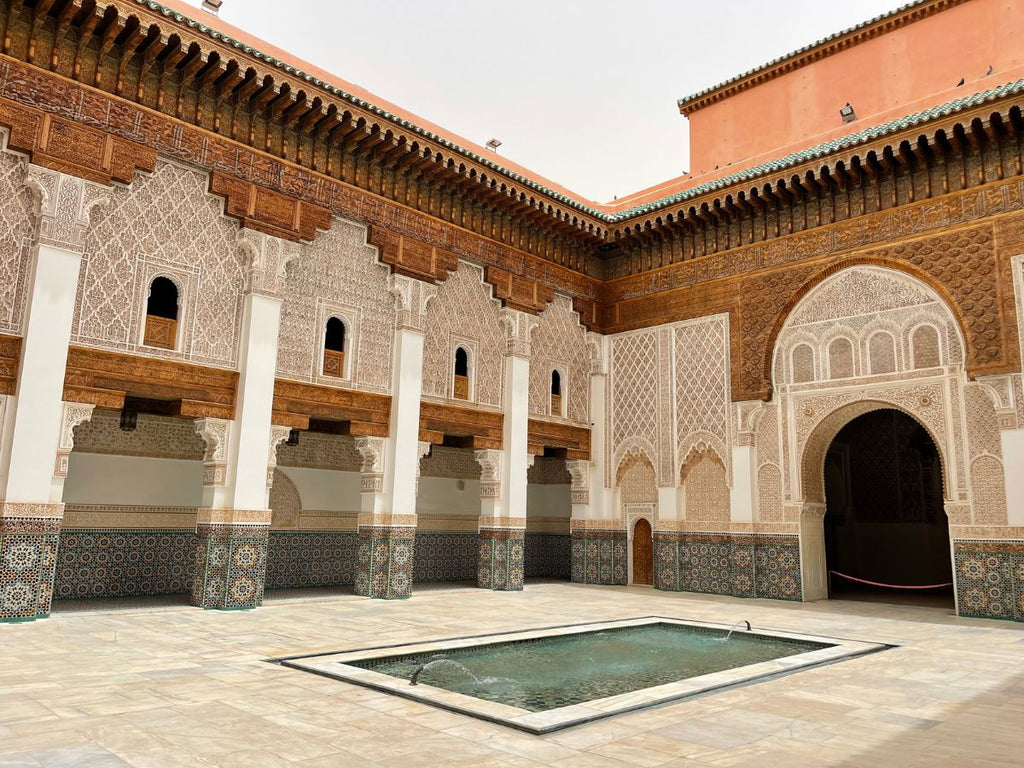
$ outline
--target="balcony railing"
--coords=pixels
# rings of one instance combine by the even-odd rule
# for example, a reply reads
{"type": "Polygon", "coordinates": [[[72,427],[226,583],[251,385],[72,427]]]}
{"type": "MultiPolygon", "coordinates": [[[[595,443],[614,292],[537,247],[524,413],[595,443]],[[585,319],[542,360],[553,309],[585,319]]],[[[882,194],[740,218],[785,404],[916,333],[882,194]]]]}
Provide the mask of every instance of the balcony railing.
{"type": "Polygon", "coordinates": [[[454,399],[467,400],[469,399],[469,380],[468,376],[454,375],[454,399]]]}
{"type": "Polygon", "coordinates": [[[345,352],[325,349],[323,363],[323,375],[341,378],[345,378],[345,352]]]}
{"type": "Polygon", "coordinates": [[[176,343],[177,320],[147,314],[146,319],[143,344],[147,346],[174,350],[176,343]]]}

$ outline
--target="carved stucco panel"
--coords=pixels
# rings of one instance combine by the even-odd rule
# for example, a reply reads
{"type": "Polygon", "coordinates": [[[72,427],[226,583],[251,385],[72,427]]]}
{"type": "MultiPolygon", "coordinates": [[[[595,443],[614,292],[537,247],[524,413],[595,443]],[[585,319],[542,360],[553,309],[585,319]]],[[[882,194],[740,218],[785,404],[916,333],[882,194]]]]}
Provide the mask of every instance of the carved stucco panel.
{"type": "Polygon", "coordinates": [[[693,447],[700,442],[709,442],[728,467],[731,462],[730,415],[729,336],[728,315],[720,315],[676,326],[674,333],[675,349],[675,369],[674,373],[677,420],[678,456],[684,459],[693,447]]]}
{"type": "Polygon", "coordinates": [[[461,261],[457,270],[438,286],[437,295],[427,306],[423,370],[423,396],[437,400],[449,400],[451,395],[456,339],[463,338],[476,343],[475,359],[470,359],[471,401],[484,406],[498,408],[502,406],[504,359],[506,348],[506,335],[500,316],[500,302],[493,298],[491,287],[484,282],[482,268],[461,261]]]}
{"type": "Polygon", "coordinates": [[[25,308],[27,284],[35,226],[34,204],[32,195],[25,182],[27,162],[24,158],[7,152],[0,152],[0,333],[21,335],[25,308]]]}
{"type": "Polygon", "coordinates": [[[612,429],[613,466],[618,464],[622,455],[632,446],[641,446],[654,462],[658,458],[658,385],[659,347],[656,331],[645,331],[619,335],[611,338],[611,383],[610,390],[612,429]]]}
{"type": "Polygon", "coordinates": [[[223,201],[208,194],[208,174],[161,160],[152,175],[137,175],[131,187],[116,186],[109,191],[110,202],[96,211],[86,241],[71,343],[150,356],[170,357],[210,366],[232,368],[236,366],[245,272],[249,259],[237,242],[238,223],[222,215],[223,201]],[[189,309],[178,319],[188,330],[178,351],[155,350],[140,344],[149,281],[164,265],[172,278],[188,275],[187,283],[178,288],[191,294],[180,298],[189,309]]]}
{"type": "Polygon", "coordinates": [[[365,242],[366,232],[364,227],[336,218],[330,230],[318,234],[315,243],[303,245],[301,256],[288,265],[285,297],[282,312],[277,368],[279,377],[332,385],[341,385],[337,378],[321,376],[324,337],[327,318],[337,316],[346,323],[349,375],[345,385],[368,391],[389,393],[391,384],[392,349],[394,344],[395,301],[388,284],[388,268],[378,262],[376,249],[365,242]]]}
{"type": "Polygon", "coordinates": [[[572,310],[571,298],[556,294],[555,298],[540,315],[531,336],[530,387],[529,405],[531,416],[550,417],[551,370],[558,369],[563,377],[563,397],[568,397],[567,416],[569,420],[578,423],[589,423],[589,403],[591,352],[587,342],[587,331],[580,325],[578,314],[572,310]]]}

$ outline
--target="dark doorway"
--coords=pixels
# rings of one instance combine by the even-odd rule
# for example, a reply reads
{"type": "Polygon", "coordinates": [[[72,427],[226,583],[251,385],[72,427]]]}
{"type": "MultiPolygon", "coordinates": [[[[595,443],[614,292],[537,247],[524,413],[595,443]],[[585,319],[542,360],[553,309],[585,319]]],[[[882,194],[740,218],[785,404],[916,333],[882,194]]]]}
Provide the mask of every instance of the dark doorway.
{"type": "Polygon", "coordinates": [[[825,458],[826,512],[824,526],[830,597],[925,605],[953,606],[953,586],[943,586],[930,589],[894,589],[947,584],[953,582],[948,524],[943,505],[941,461],[938,450],[926,430],[911,417],[899,411],[886,409],[868,413],[853,420],[837,434],[825,458]],[[874,586],[867,581],[894,587],[874,586]]]}
{"type": "Polygon", "coordinates": [[[632,550],[633,558],[633,583],[638,584],[649,585],[653,584],[653,541],[651,525],[645,518],[639,518],[634,526],[632,550]]]}

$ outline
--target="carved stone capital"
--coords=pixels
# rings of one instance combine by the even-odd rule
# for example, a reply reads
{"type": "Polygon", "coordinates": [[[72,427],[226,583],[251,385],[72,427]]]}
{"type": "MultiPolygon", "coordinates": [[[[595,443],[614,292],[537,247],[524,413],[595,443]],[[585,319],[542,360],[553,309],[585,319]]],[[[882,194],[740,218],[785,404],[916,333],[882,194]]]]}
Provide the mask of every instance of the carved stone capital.
{"type": "Polygon", "coordinates": [[[361,484],[361,492],[368,493],[379,493],[383,491],[383,479],[385,464],[386,439],[381,437],[357,437],[354,442],[356,448],[363,460],[361,468],[362,475],[361,484]]]}
{"type": "Polygon", "coordinates": [[[587,460],[566,460],[566,467],[570,477],[570,503],[576,505],[585,505],[590,503],[589,494],[591,471],[591,462],[587,460]]]}
{"type": "Polygon", "coordinates": [[[65,402],[61,405],[63,409],[54,474],[59,477],[67,477],[69,457],[74,445],[74,430],[78,425],[91,420],[95,405],[81,403],[65,402]]]}
{"type": "Polygon", "coordinates": [[[278,461],[278,448],[280,444],[286,441],[291,431],[289,427],[276,425],[271,425],[268,457],[267,474],[267,485],[268,489],[272,487],[273,483],[273,477],[278,461]]]}
{"type": "Polygon", "coordinates": [[[586,335],[586,343],[590,358],[591,374],[595,376],[599,376],[607,375],[609,370],[609,359],[607,337],[594,332],[588,332],[586,335]]]}
{"type": "Polygon", "coordinates": [[[501,322],[505,333],[506,349],[506,355],[517,357],[529,358],[531,353],[531,340],[532,332],[539,322],[537,317],[522,311],[506,308],[501,308],[500,315],[501,322]]]}
{"type": "Polygon", "coordinates": [[[501,475],[503,460],[503,451],[495,449],[482,449],[474,451],[474,457],[481,467],[480,488],[480,498],[485,499],[500,499],[501,475]]]}
{"type": "Polygon", "coordinates": [[[436,296],[437,286],[400,274],[392,274],[389,278],[389,288],[396,300],[396,325],[398,329],[405,329],[423,332],[426,326],[426,310],[430,300],[436,296]]]}
{"type": "Polygon", "coordinates": [[[417,448],[416,476],[415,483],[415,492],[418,496],[419,482],[421,474],[421,462],[430,452],[432,445],[430,442],[422,441],[418,441],[417,448]]]}
{"type": "Polygon", "coordinates": [[[239,244],[249,256],[250,261],[246,275],[246,292],[283,299],[286,288],[287,265],[298,258],[302,252],[302,246],[298,243],[269,235],[250,229],[240,229],[237,236],[239,244]]]}
{"type": "Polygon", "coordinates": [[[206,445],[204,457],[204,465],[203,482],[204,486],[222,486],[226,484],[228,450],[232,424],[231,420],[210,418],[194,420],[196,431],[203,439],[206,445]]]}
{"type": "Polygon", "coordinates": [[[36,165],[29,165],[25,182],[35,194],[39,220],[39,245],[46,245],[77,253],[84,252],[89,226],[89,220],[92,209],[107,202],[108,189],[99,184],[36,165]]]}

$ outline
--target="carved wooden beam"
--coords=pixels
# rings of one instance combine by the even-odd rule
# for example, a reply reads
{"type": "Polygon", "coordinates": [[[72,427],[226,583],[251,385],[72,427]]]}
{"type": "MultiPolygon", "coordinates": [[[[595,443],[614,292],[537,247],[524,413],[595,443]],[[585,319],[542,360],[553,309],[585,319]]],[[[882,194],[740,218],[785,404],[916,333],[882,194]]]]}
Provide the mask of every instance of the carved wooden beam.
{"type": "Polygon", "coordinates": [[[436,444],[441,444],[446,436],[453,438],[467,438],[473,449],[502,449],[503,416],[501,413],[434,402],[423,401],[420,405],[420,423],[419,436],[421,441],[436,444]]]}
{"type": "Polygon", "coordinates": [[[495,297],[499,299],[504,306],[532,314],[540,314],[554,298],[554,291],[550,288],[530,279],[516,275],[503,269],[492,266],[486,266],[484,280],[493,287],[495,297]]]}
{"type": "Polygon", "coordinates": [[[9,148],[27,154],[33,163],[108,186],[114,180],[127,184],[131,183],[137,170],[152,172],[155,168],[157,152],[149,148],[68,119],[3,100],[0,104],[0,124],[10,129],[9,148]]]}
{"type": "Polygon", "coordinates": [[[388,435],[391,402],[391,397],[385,395],[311,384],[276,378],[274,391],[272,424],[301,429],[308,429],[310,418],[348,423],[347,433],[352,435],[384,437],[388,435]]]}
{"type": "Polygon", "coordinates": [[[530,419],[528,423],[528,444],[530,452],[536,455],[544,454],[544,448],[565,449],[567,459],[591,460],[591,432],[588,428],[561,423],[530,419]]]}
{"type": "Polygon", "coordinates": [[[244,227],[292,241],[314,241],[318,230],[328,230],[331,224],[331,212],[326,208],[304,201],[300,201],[275,191],[215,170],[211,175],[210,192],[226,199],[225,211],[228,215],[239,219],[244,227]]]}
{"type": "Polygon", "coordinates": [[[182,362],[154,359],[119,353],[71,346],[68,351],[63,400],[88,403],[107,408],[121,409],[127,396],[167,401],[180,401],[179,415],[192,418],[203,417],[233,419],[238,379],[238,372],[195,365],[182,362]]]}
{"type": "Polygon", "coordinates": [[[367,241],[378,248],[380,261],[392,268],[393,272],[436,284],[446,279],[449,273],[454,272],[458,266],[458,258],[449,251],[426,244],[375,225],[370,225],[367,241]]]}

